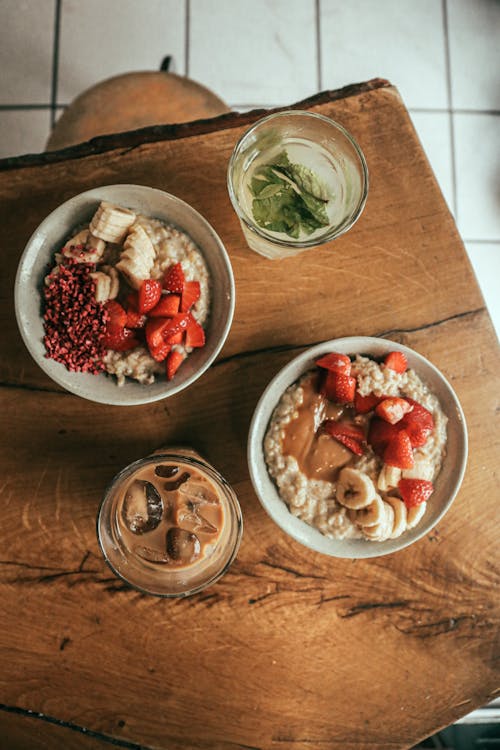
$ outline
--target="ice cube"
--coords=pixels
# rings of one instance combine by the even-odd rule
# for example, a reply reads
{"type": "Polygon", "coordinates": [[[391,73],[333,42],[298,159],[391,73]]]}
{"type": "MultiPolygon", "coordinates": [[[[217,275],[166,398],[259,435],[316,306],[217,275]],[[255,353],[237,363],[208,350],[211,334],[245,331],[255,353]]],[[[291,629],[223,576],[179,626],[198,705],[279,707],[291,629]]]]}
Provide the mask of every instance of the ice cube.
{"type": "Polygon", "coordinates": [[[153,484],[147,481],[136,479],[130,484],[125,495],[122,510],[122,517],[128,529],[135,534],[142,534],[153,530],[160,524],[163,512],[163,501],[158,491],[153,484]]]}
{"type": "Polygon", "coordinates": [[[211,489],[208,485],[190,481],[179,487],[179,492],[184,495],[195,504],[203,505],[204,504],[218,504],[219,500],[215,491],[211,489]]]}
{"type": "Polygon", "coordinates": [[[198,508],[192,503],[189,500],[186,506],[179,507],[176,514],[176,521],[180,526],[189,528],[192,531],[198,533],[205,533],[212,534],[217,532],[217,527],[210,523],[204,516],[200,514],[198,508]]]}
{"type": "Polygon", "coordinates": [[[184,472],[181,476],[174,480],[169,482],[165,482],[164,487],[165,491],[174,491],[180,488],[180,486],[186,482],[190,477],[190,473],[184,472]]]}
{"type": "Polygon", "coordinates": [[[164,552],[159,551],[149,547],[140,545],[142,546],[136,546],[133,548],[133,552],[143,559],[149,562],[160,564],[168,564],[170,560],[169,556],[164,552]]]}
{"type": "Polygon", "coordinates": [[[196,535],[184,529],[177,527],[171,527],[167,533],[166,540],[166,546],[168,555],[174,560],[188,563],[194,560],[199,556],[201,548],[200,541],[196,535]]]}
{"type": "Polygon", "coordinates": [[[179,470],[179,466],[165,465],[159,465],[155,467],[155,474],[160,477],[166,478],[170,478],[176,475],[179,470]]]}

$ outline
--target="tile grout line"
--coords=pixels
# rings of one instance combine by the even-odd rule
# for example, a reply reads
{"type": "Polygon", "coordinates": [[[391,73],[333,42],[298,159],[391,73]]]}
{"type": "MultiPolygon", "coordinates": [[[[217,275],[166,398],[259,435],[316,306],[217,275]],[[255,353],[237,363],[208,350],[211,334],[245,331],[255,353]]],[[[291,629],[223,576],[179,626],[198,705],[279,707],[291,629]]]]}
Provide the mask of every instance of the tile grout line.
{"type": "Polygon", "coordinates": [[[321,36],[321,13],[320,0],[315,0],[315,14],[316,36],[316,53],[317,75],[317,81],[318,91],[322,90],[323,83],[322,80],[322,59],[321,36]]]}
{"type": "Polygon", "coordinates": [[[185,71],[184,73],[185,77],[189,77],[189,48],[190,26],[190,0],[185,0],[185,39],[184,62],[185,71]]]}
{"type": "Polygon", "coordinates": [[[457,225],[459,220],[458,211],[456,168],[456,150],[454,126],[451,67],[451,56],[449,35],[448,12],[447,0],[442,0],[442,8],[444,32],[446,75],[446,79],[448,99],[449,115],[449,125],[451,152],[452,187],[453,195],[453,211],[457,225]]]}
{"type": "Polygon", "coordinates": [[[61,4],[62,0],[55,0],[54,36],[53,43],[52,77],[51,90],[51,129],[54,126],[56,117],[58,82],[59,56],[60,27],[61,11],[61,4]]]}

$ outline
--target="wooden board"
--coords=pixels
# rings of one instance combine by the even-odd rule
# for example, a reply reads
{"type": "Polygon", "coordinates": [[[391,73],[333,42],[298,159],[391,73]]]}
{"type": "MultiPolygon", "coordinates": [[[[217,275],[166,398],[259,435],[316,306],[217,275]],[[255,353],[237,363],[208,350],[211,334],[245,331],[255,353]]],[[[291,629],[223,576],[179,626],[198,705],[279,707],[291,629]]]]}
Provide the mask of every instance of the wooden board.
{"type": "MultiPolygon", "coordinates": [[[[0,733],[3,719],[16,750],[28,730],[15,727],[26,710],[41,713],[73,728],[88,728],[96,739],[128,747],[215,750],[246,748],[299,750],[407,748],[499,693],[498,405],[500,357],[493,329],[457,231],[396,89],[379,81],[356,88],[323,94],[300,105],[335,118],[354,134],[366,155],[370,173],[370,192],[364,215],[348,234],[331,244],[280,262],[263,259],[247,249],[226,191],[226,167],[234,142],[258,114],[224,116],[214,121],[112,137],[65,152],[0,162],[0,212],[4,265],[0,280],[0,321],[4,348],[0,368],[2,502],[0,649],[2,657],[0,733]],[[63,200],[90,187],[121,182],[147,184],[177,194],[205,215],[225,242],[236,274],[237,306],[231,333],[217,362],[191,389],[165,401],[128,409],[92,404],[59,390],[33,363],[19,338],[13,312],[13,281],[21,250],[38,223],[63,200]],[[427,357],[449,378],[464,408],[469,430],[470,456],[463,487],[449,513],[426,538],[397,554],[365,561],[336,560],[313,553],[284,535],[265,514],[252,490],[246,464],[246,437],[253,409],[268,380],[290,359],[310,344],[331,338],[357,334],[386,337],[407,344],[427,357]],[[128,590],[107,568],[96,544],[95,517],[104,486],[122,466],[163,444],[187,442],[206,454],[235,488],[242,506],[246,529],[238,557],[227,575],[214,587],[185,601],[166,601],[128,590]]],[[[75,731],[69,747],[92,747],[87,738],[75,731]]],[[[46,747],[34,737],[30,748],[46,747]]]]}

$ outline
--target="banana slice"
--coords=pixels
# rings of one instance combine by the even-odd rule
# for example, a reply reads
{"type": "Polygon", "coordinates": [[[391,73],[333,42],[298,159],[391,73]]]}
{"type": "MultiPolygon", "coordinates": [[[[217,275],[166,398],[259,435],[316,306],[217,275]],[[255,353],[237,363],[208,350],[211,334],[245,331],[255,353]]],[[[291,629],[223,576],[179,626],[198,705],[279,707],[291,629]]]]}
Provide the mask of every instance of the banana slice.
{"type": "Polygon", "coordinates": [[[357,510],[368,506],[375,498],[377,494],[373,483],[369,476],[360,471],[350,467],[345,467],[340,471],[336,495],[338,502],[348,508],[357,510]]]}
{"type": "Polygon", "coordinates": [[[380,491],[385,492],[396,487],[397,486],[402,474],[401,469],[384,463],[377,480],[377,486],[380,491]]]}
{"type": "Polygon", "coordinates": [[[138,289],[144,280],[150,277],[155,258],[155,251],[151,240],[142,226],[135,224],[124,241],[124,249],[116,266],[119,271],[124,274],[132,287],[138,289]]]}
{"type": "Polygon", "coordinates": [[[427,504],[426,502],[423,502],[418,505],[410,508],[407,511],[407,519],[406,528],[411,529],[415,527],[420,521],[425,513],[427,504]]]}
{"type": "Polygon", "coordinates": [[[115,299],[119,292],[119,274],[113,266],[103,265],[100,270],[107,275],[110,279],[109,299],[115,299]]]}
{"type": "Polygon", "coordinates": [[[403,470],[402,474],[403,478],[412,478],[432,481],[434,473],[433,465],[427,459],[418,458],[418,453],[414,460],[414,466],[410,469],[403,470]]]}
{"type": "Polygon", "coordinates": [[[391,536],[394,524],[394,511],[392,507],[384,501],[383,504],[383,515],[379,523],[373,526],[363,527],[361,529],[364,536],[371,541],[384,541],[390,538],[391,536]]]}
{"type": "Polygon", "coordinates": [[[90,274],[93,279],[95,283],[95,298],[97,302],[103,302],[107,301],[110,297],[111,280],[109,276],[105,273],[101,272],[94,272],[90,274]]]}
{"type": "Polygon", "coordinates": [[[391,506],[394,512],[394,519],[392,531],[390,535],[391,539],[399,537],[407,528],[407,510],[403,501],[397,497],[387,496],[384,501],[391,506]]]}
{"type": "Polygon", "coordinates": [[[107,242],[118,243],[122,242],[130,226],[135,222],[136,214],[130,210],[117,206],[103,200],[92,219],[89,228],[92,235],[107,242]]]}
{"type": "Polygon", "coordinates": [[[355,522],[363,528],[368,527],[375,526],[381,522],[385,517],[385,512],[383,500],[379,495],[375,495],[374,500],[366,507],[356,512],[355,517],[355,522]]]}

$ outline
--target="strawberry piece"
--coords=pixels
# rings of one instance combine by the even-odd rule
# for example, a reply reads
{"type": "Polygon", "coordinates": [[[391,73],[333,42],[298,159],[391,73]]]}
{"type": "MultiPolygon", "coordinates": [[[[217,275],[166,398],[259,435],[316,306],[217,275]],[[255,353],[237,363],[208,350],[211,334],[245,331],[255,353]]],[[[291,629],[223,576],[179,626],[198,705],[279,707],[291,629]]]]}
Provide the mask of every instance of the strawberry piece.
{"type": "Polygon", "coordinates": [[[356,391],[354,401],[354,405],[357,412],[361,414],[365,414],[374,409],[377,405],[383,398],[375,395],[376,394],[371,393],[366,396],[362,396],[358,391],[356,391]]]}
{"type": "Polygon", "coordinates": [[[125,306],[127,311],[131,310],[138,313],[138,292],[130,292],[127,296],[125,300],[125,306]]]}
{"type": "Polygon", "coordinates": [[[410,438],[413,447],[419,447],[423,446],[434,429],[434,420],[432,414],[424,407],[416,401],[410,398],[405,399],[412,407],[411,411],[405,415],[401,421],[401,425],[407,432],[410,438]]]}
{"type": "Polygon", "coordinates": [[[399,351],[390,352],[385,358],[384,361],[385,366],[393,370],[398,373],[403,373],[407,370],[408,364],[406,356],[403,352],[399,351]]]}
{"type": "Polygon", "coordinates": [[[367,437],[367,441],[372,447],[375,453],[382,457],[389,442],[393,440],[401,428],[397,425],[393,425],[375,416],[371,421],[370,424],[367,437]]]}
{"type": "Polygon", "coordinates": [[[180,300],[179,295],[173,294],[168,294],[162,296],[156,305],[149,313],[149,317],[172,317],[179,312],[180,300]]]}
{"type": "Polygon", "coordinates": [[[105,347],[115,351],[128,351],[140,345],[140,342],[135,337],[134,331],[127,328],[118,328],[114,327],[105,331],[102,341],[105,347]]]}
{"type": "Polygon", "coordinates": [[[181,304],[180,308],[182,312],[186,312],[197,302],[200,297],[201,292],[200,287],[200,283],[197,281],[189,281],[185,283],[184,288],[182,293],[181,304]]]}
{"type": "Polygon", "coordinates": [[[168,380],[172,380],[175,374],[179,367],[182,363],[184,359],[184,355],[180,352],[176,350],[172,350],[167,356],[166,365],[166,375],[168,380]]]}
{"type": "Polygon", "coordinates": [[[401,496],[407,508],[418,506],[423,502],[426,502],[434,490],[432,482],[427,480],[417,479],[404,479],[404,478],[399,481],[398,486],[401,496]]]}
{"type": "Polygon", "coordinates": [[[198,347],[203,347],[205,344],[205,334],[204,330],[200,324],[191,315],[186,329],[186,338],[185,343],[187,347],[197,348],[198,347]]]}
{"type": "Polygon", "coordinates": [[[334,352],[332,352],[322,357],[316,361],[316,365],[331,372],[341,373],[346,375],[350,375],[351,369],[351,363],[350,358],[346,355],[334,352]]]}
{"type": "Polygon", "coordinates": [[[164,337],[165,342],[171,345],[172,346],[176,344],[182,344],[184,336],[184,331],[180,331],[180,332],[175,333],[164,337]]]}
{"type": "Polygon", "coordinates": [[[156,361],[161,362],[165,360],[167,356],[170,352],[172,348],[170,344],[163,341],[156,347],[150,347],[149,350],[151,355],[156,361]]]}
{"type": "Polygon", "coordinates": [[[354,453],[358,455],[363,455],[363,450],[362,443],[364,440],[364,434],[361,428],[348,423],[340,423],[333,420],[326,420],[323,425],[324,429],[336,440],[347,447],[354,453]]]}
{"type": "Polygon", "coordinates": [[[137,329],[144,328],[147,321],[147,316],[142,314],[132,309],[127,310],[126,324],[125,324],[127,328],[137,329]]]}
{"type": "Polygon", "coordinates": [[[176,263],[168,269],[164,277],[163,284],[163,288],[170,292],[175,293],[182,294],[184,290],[185,278],[181,263],[176,263]]]}
{"type": "Polygon", "coordinates": [[[384,399],[376,406],[375,411],[378,416],[391,424],[395,424],[401,420],[405,415],[413,409],[413,406],[405,399],[394,397],[390,397],[385,399],[384,399]]]}
{"type": "Polygon", "coordinates": [[[151,279],[145,279],[142,283],[139,289],[138,300],[138,312],[143,314],[148,312],[156,306],[161,296],[162,286],[159,281],[151,279]]]}
{"type": "Polygon", "coordinates": [[[164,332],[167,326],[171,321],[171,319],[165,318],[155,318],[147,321],[145,329],[146,339],[150,351],[156,350],[165,343],[164,332]]]}
{"type": "Polygon", "coordinates": [[[104,306],[108,315],[108,319],[106,325],[106,329],[122,329],[126,324],[127,314],[124,308],[115,300],[108,300],[104,306]]]}
{"type": "Polygon", "coordinates": [[[356,379],[348,375],[341,373],[328,371],[325,381],[320,392],[333,402],[341,404],[353,402],[356,389],[356,379]]]}
{"type": "Polygon", "coordinates": [[[167,319],[167,324],[163,331],[163,336],[165,340],[169,339],[169,343],[171,343],[170,337],[174,336],[175,334],[182,333],[186,330],[191,316],[187,313],[177,313],[173,318],[167,319]]]}
{"type": "Polygon", "coordinates": [[[408,433],[404,430],[399,430],[388,443],[384,451],[383,459],[386,464],[402,469],[409,469],[413,467],[414,463],[412,445],[408,433]]]}

